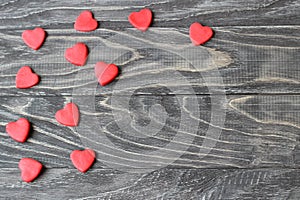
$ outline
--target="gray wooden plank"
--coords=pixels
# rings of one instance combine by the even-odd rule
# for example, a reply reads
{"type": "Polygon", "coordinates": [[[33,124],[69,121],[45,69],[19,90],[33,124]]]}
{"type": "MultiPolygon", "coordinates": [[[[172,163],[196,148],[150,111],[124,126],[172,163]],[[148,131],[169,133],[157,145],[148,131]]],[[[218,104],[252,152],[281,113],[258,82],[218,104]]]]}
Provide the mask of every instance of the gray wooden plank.
{"type": "Polygon", "coordinates": [[[1,31],[0,40],[2,46],[0,50],[1,57],[0,64],[0,83],[2,96],[14,96],[39,95],[46,96],[82,94],[89,95],[119,93],[123,95],[135,92],[142,94],[221,94],[257,93],[261,94],[270,93],[299,93],[299,55],[300,49],[299,26],[290,26],[286,27],[229,27],[215,28],[215,37],[204,46],[195,47],[191,44],[186,29],[154,28],[144,33],[131,29],[123,31],[117,31],[102,29],[87,34],[75,32],[71,29],[47,29],[49,35],[43,47],[37,53],[25,46],[21,38],[22,30],[1,31]],[[94,64],[101,60],[118,64],[121,70],[121,74],[115,82],[105,87],[97,87],[97,82],[94,73],[94,64]],[[79,41],[87,44],[90,49],[90,55],[86,66],[80,67],[73,66],[64,59],[64,50],[79,41]],[[15,76],[19,68],[24,65],[30,65],[41,77],[41,83],[29,90],[15,89],[15,76]]]}
{"type": "Polygon", "coordinates": [[[43,174],[34,182],[29,184],[25,183],[20,180],[18,169],[0,169],[0,187],[1,191],[0,196],[3,199],[63,199],[149,199],[202,199],[206,200],[211,199],[290,199],[295,200],[299,198],[300,183],[299,179],[300,169],[257,169],[253,170],[247,169],[189,169],[162,169],[149,173],[144,174],[128,173],[110,170],[91,170],[86,174],[81,174],[75,170],[61,169],[57,169],[45,170],[43,174]]]}
{"type": "Polygon", "coordinates": [[[147,171],[167,166],[171,168],[226,168],[230,167],[245,168],[270,167],[299,167],[300,162],[299,151],[299,108],[300,96],[294,95],[262,96],[228,96],[225,100],[222,96],[162,95],[134,95],[130,97],[122,96],[110,96],[105,95],[94,97],[48,97],[1,97],[0,114],[1,122],[0,131],[1,135],[0,152],[0,167],[12,167],[16,165],[21,157],[32,157],[42,161],[48,168],[63,167],[73,168],[69,158],[70,152],[75,149],[88,147],[94,149],[97,153],[98,162],[95,164],[95,168],[112,168],[130,171],[147,171]],[[34,131],[26,144],[20,144],[11,140],[5,132],[5,125],[9,122],[23,116],[32,121],[34,131]],[[55,112],[63,107],[63,105],[71,100],[79,106],[81,113],[80,125],[75,128],[64,127],[58,124],[54,118],[55,112]]]}
{"type": "Polygon", "coordinates": [[[44,1],[40,0],[26,1],[14,0],[0,2],[0,89],[0,199],[7,199],[139,199],[300,199],[299,164],[299,82],[299,19],[300,0],[234,1],[182,1],[178,0],[98,1],[44,1]],[[115,82],[106,87],[99,87],[93,75],[93,64],[99,60],[114,61],[121,67],[122,74],[115,82]],[[26,144],[20,144],[12,141],[5,132],[5,124],[22,116],[27,117],[33,122],[34,131],[26,144]],[[17,166],[20,157],[33,157],[45,164],[46,170],[33,184],[21,183],[17,166]],[[96,150],[98,160],[87,174],[81,174],[74,169],[68,157],[73,149],[90,147],[96,150]],[[91,54],[87,67],[77,68],[67,63],[63,57],[64,50],[79,40],[89,44],[91,54]],[[54,119],[54,113],[70,100],[78,103],[82,114],[80,124],[77,128],[62,127],[54,119]],[[194,20],[212,26],[215,31],[215,37],[203,47],[192,48],[188,36],[188,27],[194,20]],[[144,7],[150,7],[155,15],[154,27],[143,33],[130,29],[131,25],[127,21],[128,14],[144,7]],[[29,90],[18,90],[14,88],[15,73],[24,64],[31,66],[42,78],[41,84],[29,90]],[[23,43],[20,36],[23,30],[37,26],[46,28],[49,36],[43,48],[36,52],[29,50],[23,43]],[[91,33],[78,33],[73,30],[73,23],[79,12],[86,9],[92,10],[99,21],[101,29],[91,33]]]}
{"type": "Polygon", "coordinates": [[[14,0],[12,1],[3,1],[0,3],[1,19],[0,29],[12,28],[12,29],[38,26],[49,27],[72,28],[74,22],[80,11],[88,9],[93,11],[96,17],[101,23],[101,27],[116,29],[127,27],[131,27],[127,20],[128,15],[132,12],[147,7],[152,9],[155,15],[153,26],[158,27],[187,27],[195,21],[200,21],[211,26],[237,26],[278,25],[300,25],[299,12],[299,0],[289,0],[279,1],[281,0],[250,1],[234,0],[236,1],[227,0],[220,2],[211,0],[207,1],[201,0],[202,1],[192,0],[187,1],[173,0],[154,0],[123,1],[119,0],[113,1],[105,0],[91,1],[75,0],[70,2],[54,0],[48,1],[39,0],[27,1],[14,0]]]}

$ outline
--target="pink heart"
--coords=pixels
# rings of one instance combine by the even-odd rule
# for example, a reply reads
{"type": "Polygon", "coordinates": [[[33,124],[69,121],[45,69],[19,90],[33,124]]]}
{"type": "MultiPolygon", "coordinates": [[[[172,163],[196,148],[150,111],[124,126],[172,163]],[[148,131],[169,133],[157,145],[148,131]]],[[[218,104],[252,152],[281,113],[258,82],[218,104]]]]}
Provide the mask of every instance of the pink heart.
{"type": "Polygon", "coordinates": [[[27,45],[31,48],[35,50],[38,50],[42,45],[43,44],[46,37],[46,32],[41,28],[36,28],[33,30],[25,30],[22,34],[23,41],[24,41],[26,45],[27,45]]]}
{"type": "Polygon", "coordinates": [[[136,28],[142,31],[146,31],[150,25],[152,21],[152,13],[150,9],[144,8],[146,9],[143,9],[138,12],[133,12],[129,15],[128,19],[131,24],[136,28]]]}
{"type": "Polygon", "coordinates": [[[74,166],[80,171],[84,173],[91,167],[95,160],[95,153],[93,150],[89,149],[86,149],[82,151],[78,150],[74,150],[70,155],[71,160],[74,166]]]}
{"type": "Polygon", "coordinates": [[[23,118],[21,118],[15,122],[11,122],[7,124],[6,129],[6,131],[10,137],[19,142],[23,143],[27,140],[30,130],[30,123],[27,119],[23,118]]]}
{"type": "Polygon", "coordinates": [[[73,103],[68,103],[64,108],[56,112],[55,117],[58,122],[64,125],[69,126],[77,126],[79,121],[79,111],[77,105],[73,103]]]}
{"type": "Polygon", "coordinates": [[[92,12],[88,11],[83,11],[77,18],[74,25],[74,28],[79,31],[86,32],[92,31],[97,29],[98,25],[98,23],[93,17],[93,16],[92,12]]]}
{"type": "Polygon", "coordinates": [[[43,165],[39,162],[33,159],[29,158],[22,158],[19,163],[19,168],[21,171],[21,177],[23,181],[27,182],[31,182],[37,178],[41,172],[43,167],[43,165]]]}
{"type": "Polygon", "coordinates": [[[88,50],[87,46],[83,43],[77,43],[72,47],[67,49],[65,53],[65,58],[71,63],[78,66],[83,66],[85,63],[87,59],[88,55],[88,50]]]}
{"type": "Polygon", "coordinates": [[[95,66],[95,74],[98,81],[101,86],[104,86],[111,82],[115,79],[119,72],[119,70],[117,66],[113,64],[108,64],[104,62],[97,62],[95,66]]]}
{"type": "Polygon", "coordinates": [[[213,31],[210,27],[206,26],[202,26],[200,23],[194,22],[190,27],[190,38],[193,44],[197,46],[203,44],[209,40],[210,40],[213,35],[213,31]]]}
{"type": "Polygon", "coordinates": [[[39,76],[31,71],[33,70],[28,66],[23,66],[25,67],[20,68],[16,76],[16,87],[20,89],[30,88],[38,84],[39,82],[39,76]]]}

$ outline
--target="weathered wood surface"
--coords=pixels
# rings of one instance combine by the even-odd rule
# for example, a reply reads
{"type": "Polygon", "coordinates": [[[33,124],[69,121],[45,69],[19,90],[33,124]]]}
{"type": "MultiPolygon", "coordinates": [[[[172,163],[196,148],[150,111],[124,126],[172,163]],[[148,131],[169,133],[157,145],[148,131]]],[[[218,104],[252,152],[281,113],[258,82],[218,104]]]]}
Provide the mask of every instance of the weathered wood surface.
{"type": "Polygon", "coordinates": [[[299,0],[266,0],[262,1],[258,0],[249,1],[233,0],[218,1],[210,0],[206,1],[202,0],[198,1],[192,0],[185,1],[177,0],[149,0],[127,1],[93,0],[76,0],[67,2],[58,0],[47,1],[37,0],[29,1],[13,0],[11,1],[2,1],[0,4],[1,18],[0,16],[1,23],[0,28],[3,29],[12,28],[12,29],[38,26],[49,27],[60,27],[73,28],[73,23],[80,11],[88,9],[93,11],[96,17],[101,23],[101,27],[117,29],[121,29],[125,27],[131,27],[127,20],[128,15],[132,12],[145,7],[151,8],[155,15],[155,20],[152,26],[161,27],[187,27],[193,22],[199,20],[208,25],[213,26],[225,26],[229,25],[248,26],[254,26],[261,25],[265,26],[272,25],[300,25],[299,12],[299,0]]]}
{"type": "Polygon", "coordinates": [[[108,169],[114,165],[109,162],[114,162],[122,168],[153,168],[165,166],[169,163],[169,167],[198,168],[226,168],[231,167],[246,168],[269,167],[299,167],[300,162],[299,151],[299,108],[300,96],[290,95],[268,96],[228,96],[226,102],[222,97],[181,95],[171,96],[150,96],[137,95],[130,97],[103,96],[93,97],[95,102],[87,103],[92,99],[89,97],[72,98],[68,97],[2,97],[0,109],[1,124],[0,167],[14,167],[22,156],[34,157],[40,160],[48,167],[72,167],[68,156],[73,149],[88,147],[95,149],[98,154],[98,161],[95,166],[108,169]],[[26,144],[20,144],[11,140],[5,132],[5,125],[10,121],[17,119],[22,116],[28,118],[32,121],[34,131],[26,144]],[[54,118],[55,112],[72,99],[80,107],[81,117],[79,126],[75,128],[70,128],[59,125],[54,118]],[[206,144],[212,141],[211,152],[206,144]],[[159,154],[159,158],[155,157],[151,152],[159,154]],[[122,158],[132,159],[129,163],[122,158]],[[185,139],[178,140],[179,135],[185,139]],[[212,107],[217,110],[212,113],[212,107]],[[112,102],[117,100],[118,104],[112,102]],[[161,150],[167,151],[163,154],[161,150]]]}
{"type": "Polygon", "coordinates": [[[299,0],[210,1],[152,0],[124,1],[96,0],[52,1],[34,0],[30,1],[13,0],[0,2],[0,199],[294,199],[300,199],[299,170],[300,165],[299,146],[299,106],[300,4],[299,0]],[[20,117],[27,117],[33,124],[33,131],[27,143],[22,144],[12,141],[5,132],[5,124],[20,117]],[[97,151],[97,161],[86,175],[81,174],[75,170],[70,161],[69,156],[71,150],[91,147],[97,151]],[[21,182],[17,165],[21,157],[33,157],[42,162],[46,168],[44,172],[34,183],[28,184],[21,182]],[[93,70],[94,64],[100,60],[116,63],[122,71],[116,81],[104,88],[97,84],[93,70]],[[80,125],[75,128],[62,127],[54,119],[55,112],[71,101],[78,103],[81,113],[80,125]],[[132,29],[127,20],[129,13],[145,7],[152,8],[155,17],[153,27],[144,33],[132,29]],[[86,67],[76,67],[64,60],[64,50],[77,42],[84,42],[89,46],[90,54],[86,67]],[[215,36],[203,46],[193,47],[188,36],[188,28],[195,20],[214,28],[215,36]],[[15,74],[22,65],[30,65],[41,77],[40,84],[29,90],[15,89],[15,74]],[[48,37],[40,51],[33,51],[24,45],[21,36],[24,29],[34,28],[39,25],[47,30],[48,37]],[[73,30],[73,23],[79,12],[86,9],[92,10],[101,27],[92,33],[81,33],[73,30]]]}
{"type": "Polygon", "coordinates": [[[21,38],[22,30],[1,31],[0,38],[2,46],[0,50],[2,58],[0,62],[1,66],[0,74],[1,96],[16,95],[20,96],[29,95],[40,95],[44,96],[82,94],[94,95],[98,93],[104,94],[119,93],[123,95],[137,91],[141,94],[165,93],[170,94],[206,94],[225,93],[229,94],[252,93],[300,93],[299,80],[300,26],[289,26],[287,27],[233,27],[215,28],[215,37],[204,47],[193,47],[188,36],[187,29],[154,28],[144,33],[129,29],[121,32],[105,29],[98,30],[89,34],[82,34],[70,29],[48,29],[49,35],[44,45],[39,51],[35,52],[26,47],[21,38]],[[105,87],[99,88],[95,94],[97,83],[94,73],[94,64],[100,60],[117,63],[121,69],[121,76],[113,83],[105,87]],[[20,90],[15,88],[15,74],[22,65],[30,65],[41,77],[41,83],[30,90],[20,90]],[[86,66],[80,67],[73,66],[64,59],[64,51],[79,41],[86,42],[90,49],[90,55],[86,66]],[[167,87],[169,91],[163,90],[167,87]]]}
{"type": "Polygon", "coordinates": [[[30,184],[22,183],[16,174],[19,173],[17,169],[1,169],[0,174],[0,187],[1,191],[0,196],[1,199],[74,199],[82,200],[95,199],[115,199],[119,200],[142,199],[176,199],[180,200],[185,199],[195,200],[202,199],[206,200],[215,199],[282,199],[299,200],[300,183],[299,179],[300,173],[300,169],[257,169],[253,170],[241,169],[225,169],[221,170],[215,169],[203,169],[199,170],[189,169],[163,169],[147,174],[131,174],[109,170],[94,169],[83,175],[74,170],[62,169],[51,169],[47,170],[40,176],[39,181],[30,184]]]}

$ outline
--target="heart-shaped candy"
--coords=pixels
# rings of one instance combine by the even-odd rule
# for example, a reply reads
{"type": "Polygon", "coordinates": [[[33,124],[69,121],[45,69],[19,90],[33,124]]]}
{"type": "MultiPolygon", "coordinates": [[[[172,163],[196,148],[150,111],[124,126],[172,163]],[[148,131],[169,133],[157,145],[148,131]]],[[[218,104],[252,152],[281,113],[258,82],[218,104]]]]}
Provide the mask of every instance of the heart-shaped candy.
{"type": "Polygon", "coordinates": [[[24,41],[26,45],[27,45],[31,48],[35,50],[38,50],[42,45],[43,44],[46,37],[46,32],[41,28],[36,28],[33,30],[25,30],[22,34],[23,41],[24,41]]]}
{"type": "Polygon", "coordinates": [[[33,70],[28,66],[23,66],[25,67],[20,68],[18,72],[17,71],[16,80],[16,87],[21,89],[30,88],[34,86],[39,83],[39,76],[31,71],[33,70]]]}
{"type": "Polygon", "coordinates": [[[19,163],[19,168],[21,171],[21,177],[23,181],[27,182],[31,182],[37,178],[41,172],[43,167],[43,165],[39,162],[31,158],[22,158],[19,163]]]}
{"type": "Polygon", "coordinates": [[[58,122],[64,125],[69,126],[77,126],[79,121],[79,111],[77,105],[73,103],[68,103],[64,108],[56,112],[55,117],[58,122]]]}
{"type": "Polygon", "coordinates": [[[190,33],[189,31],[190,38],[193,44],[197,46],[203,44],[209,40],[213,35],[213,31],[210,27],[206,26],[202,26],[200,23],[194,22],[190,27],[190,33]]]}
{"type": "Polygon", "coordinates": [[[67,49],[65,53],[65,58],[71,63],[78,66],[83,66],[85,63],[87,59],[88,55],[88,47],[83,43],[77,43],[72,47],[67,49]]]}
{"type": "Polygon", "coordinates": [[[27,119],[23,118],[21,118],[15,122],[11,122],[6,125],[6,131],[10,137],[17,141],[18,142],[24,143],[27,139],[30,131],[30,123],[27,119]]]}
{"type": "Polygon", "coordinates": [[[82,151],[78,150],[74,150],[70,155],[71,160],[74,166],[81,172],[85,173],[91,167],[95,160],[95,153],[93,150],[89,149],[86,149],[82,151]]]}
{"type": "Polygon", "coordinates": [[[74,27],[77,31],[87,32],[91,31],[96,30],[98,26],[98,22],[93,18],[93,16],[92,12],[88,11],[83,11],[77,18],[75,22],[74,27]]]}
{"type": "Polygon", "coordinates": [[[115,79],[119,72],[119,70],[117,66],[113,64],[108,64],[104,62],[97,62],[95,66],[95,74],[98,81],[101,86],[105,86],[106,85],[115,79]]]}
{"type": "Polygon", "coordinates": [[[139,30],[144,31],[146,31],[150,25],[152,21],[152,13],[150,9],[144,8],[146,9],[143,9],[138,12],[133,12],[129,15],[128,19],[131,24],[136,28],[139,30]]]}

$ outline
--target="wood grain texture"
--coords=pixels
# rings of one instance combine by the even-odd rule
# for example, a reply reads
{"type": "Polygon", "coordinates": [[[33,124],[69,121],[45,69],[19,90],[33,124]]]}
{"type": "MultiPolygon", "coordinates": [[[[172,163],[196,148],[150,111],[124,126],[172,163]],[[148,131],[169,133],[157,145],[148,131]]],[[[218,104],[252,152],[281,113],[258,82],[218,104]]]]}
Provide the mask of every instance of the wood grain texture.
{"type": "Polygon", "coordinates": [[[299,84],[300,38],[300,0],[255,0],[251,1],[231,0],[218,1],[210,0],[139,0],[135,1],[105,0],[44,1],[40,0],[10,0],[0,2],[0,178],[0,199],[223,199],[300,199],[300,170],[299,120],[300,90],[299,84]],[[26,184],[19,179],[18,161],[23,157],[32,157],[42,162],[46,167],[43,173],[34,183],[26,184]],[[21,117],[26,117],[32,122],[33,130],[27,143],[21,144],[13,141],[5,132],[5,124],[21,117]],[[94,148],[98,159],[88,174],[80,174],[72,165],[69,158],[72,149],[94,148]],[[99,86],[94,75],[94,64],[99,61],[114,62],[120,67],[121,74],[113,83],[105,87],[99,86]],[[54,118],[55,112],[71,101],[79,105],[81,117],[79,126],[74,128],[59,125],[54,118]],[[76,67],[64,60],[64,51],[77,42],[85,42],[89,47],[90,54],[86,67],[76,67]],[[211,26],[215,33],[214,37],[203,46],[193,47],[188,36],[188,27],[195,21],[211,26]],[[144,34],[132,28],[127,19],[128,14],[145,7],[152,9],[154,16],[152,27],[144,34]],[[28,90],[15,89],[15,75],[22,65],[30,65],[41,77],[40,84],[28,90]],[[48,34],[45,44],[39,51],[31,51],[21,40],[22,32],[37,26],[45,28],[48,34]],[[80,11],[91,10],[100,24],[100,29],[90,33],[81,33],[73,30],[73,24],[80,11]]]}
{"type": "Polygon", "coordinates": [[[35,182],[28,184],[21,182],[17,174],[19,173],[18,169],[0,169],[0,187],[1,191],[0,196],[3,199],[30,199],[34,198],[39,199],[77,199],[84,200],[92,199],[120,199],[124,200],[137,199],[176,199],[180,200],[185,199],[202,199],[206,200],[213,199],[286,199],[297,200],[299,196],[300,183],[298,178],[300,174],[299,169],[276,169],[272,170],[264,169],[249,170],[225,169],[221,170],[213,169],[163,169],[147,174],[131,174],[109,170],[92,170],[84,175],[74,170],[62,169],[58,169],[46,170],[35,182]]]}
{"type": "Polygon", "coordinates": [[[202,0],[198,1],[190,0],[186,1],[176,0],[149,0],[127,1],[118,0],[114,1],[106,0],[74,0],[67,3],[65,1],[53,0],[49,1],[37,0],[29,1],[14,0],[10,1],[2,1],[0,4],[0,10],[2,14],[0,18],[1,22],[0,29],[12,28],[11,29],[39,26],[51,28],[58,27],[73,28],[73,24],[79,12],[88,9],[92,11],[95,15],[96,19],[100,21],[101,27],[113,29],[121,29],[125,27],[131,27],[127,20],[128,15],[132,12],[146,7],[151,8],[155,15],[153,27],[187,27],[195,21],[200,21],[211,26],[234,26],[281,25],[300,25],[299,12],[299,0],[267,0],[261,1],[257,0],[251,1],[233,0],[235,1],[227,0],[221,2],[212,0],[206,1],[202,0]]]}
{"type": "Polygon", "coordinates": [[[299,151],[298,117],[294,111],[298,109],[299,99],[291,95],[272,97],[274,103],[270,107],[266,103],[270,99],[269,95],[256,97],[248,96],[228,96],[226,101],[218,96],[194,96],[188,95],[164,96],[134,95],[129,98],[124,96],[99,96],[90,98],[86,97],[75,98],[71,100],[79,106],[81,114],[80,125],[75,128],[70,128],[59,125],[54,118],[55,112],[71,101],[70,97],[1,97],[0,115],[1,121],[0,167],[14,167],[22,156],[33,157],[38,159],[50,168],[61,167],[72,167],[69,158],[70,151],[87,147],[96,149],[98,160],[94,168],[114,168],[122,170],[151,170],[167,166],[171,168],[226,168],[230,167],[245,168],[270,167],[299,167],[300,162],[299,151]],[[9,121],[16,120],[20,117],[27,117],[33,124],[33,132],[27,143],[21,144],[12,141],[5,132],[5,126],[9,121]],[[119,104],[113,104],[116,99],[119,104]],[[284,106],[279,103],[284,101],[284,106]],[[87,101],[92,101],[89,105],[87,101]],[[285,113],[284,117],[281,113],[285,113]]]}
{"type": "Polygon", "coordinates": [[[49,35],[45,44],[39,51],[35,52],[25,46],[20,36],[23,31],[1,31],[0,40],[3,45],[0,51],[2,56],[0,74],[1,96],[14,95],[20,96],[33,95],[49,96],[62,95],[88,95],[120,93],[122,95],[130,94],[137,91],[141,94],[160,94],[167,92],[162,89],[166,87],[170,90],[166,94],[221,94],[225,93],[230,94],[249,93],[254,94],[277,93],[299,93],[299,80],[300,26],[291,26],[287,27],[237,27],[215,28],[216,36],[203,47],[192,47],[186,29],[168,29],[154,28],[144,33],[131,29],[121,32],[103,29],[87,34],[78,33],[70,29],[55,29],[47,30],[49,35]],[[100,60],[117,63],[121,70],[121,74],[115,82],[96,91],[97,83],[94,73],[94,64],[100,60]],[[40,85],[28,90],[15,89],[15,74],[22,65],[29,65],[42,77],[40,85]],[[73,66],[64,59],[64,51],[78,41],[84,42],[89,46],[90,52],[89,59],[86,66],[82,67],[73,66]]]}

